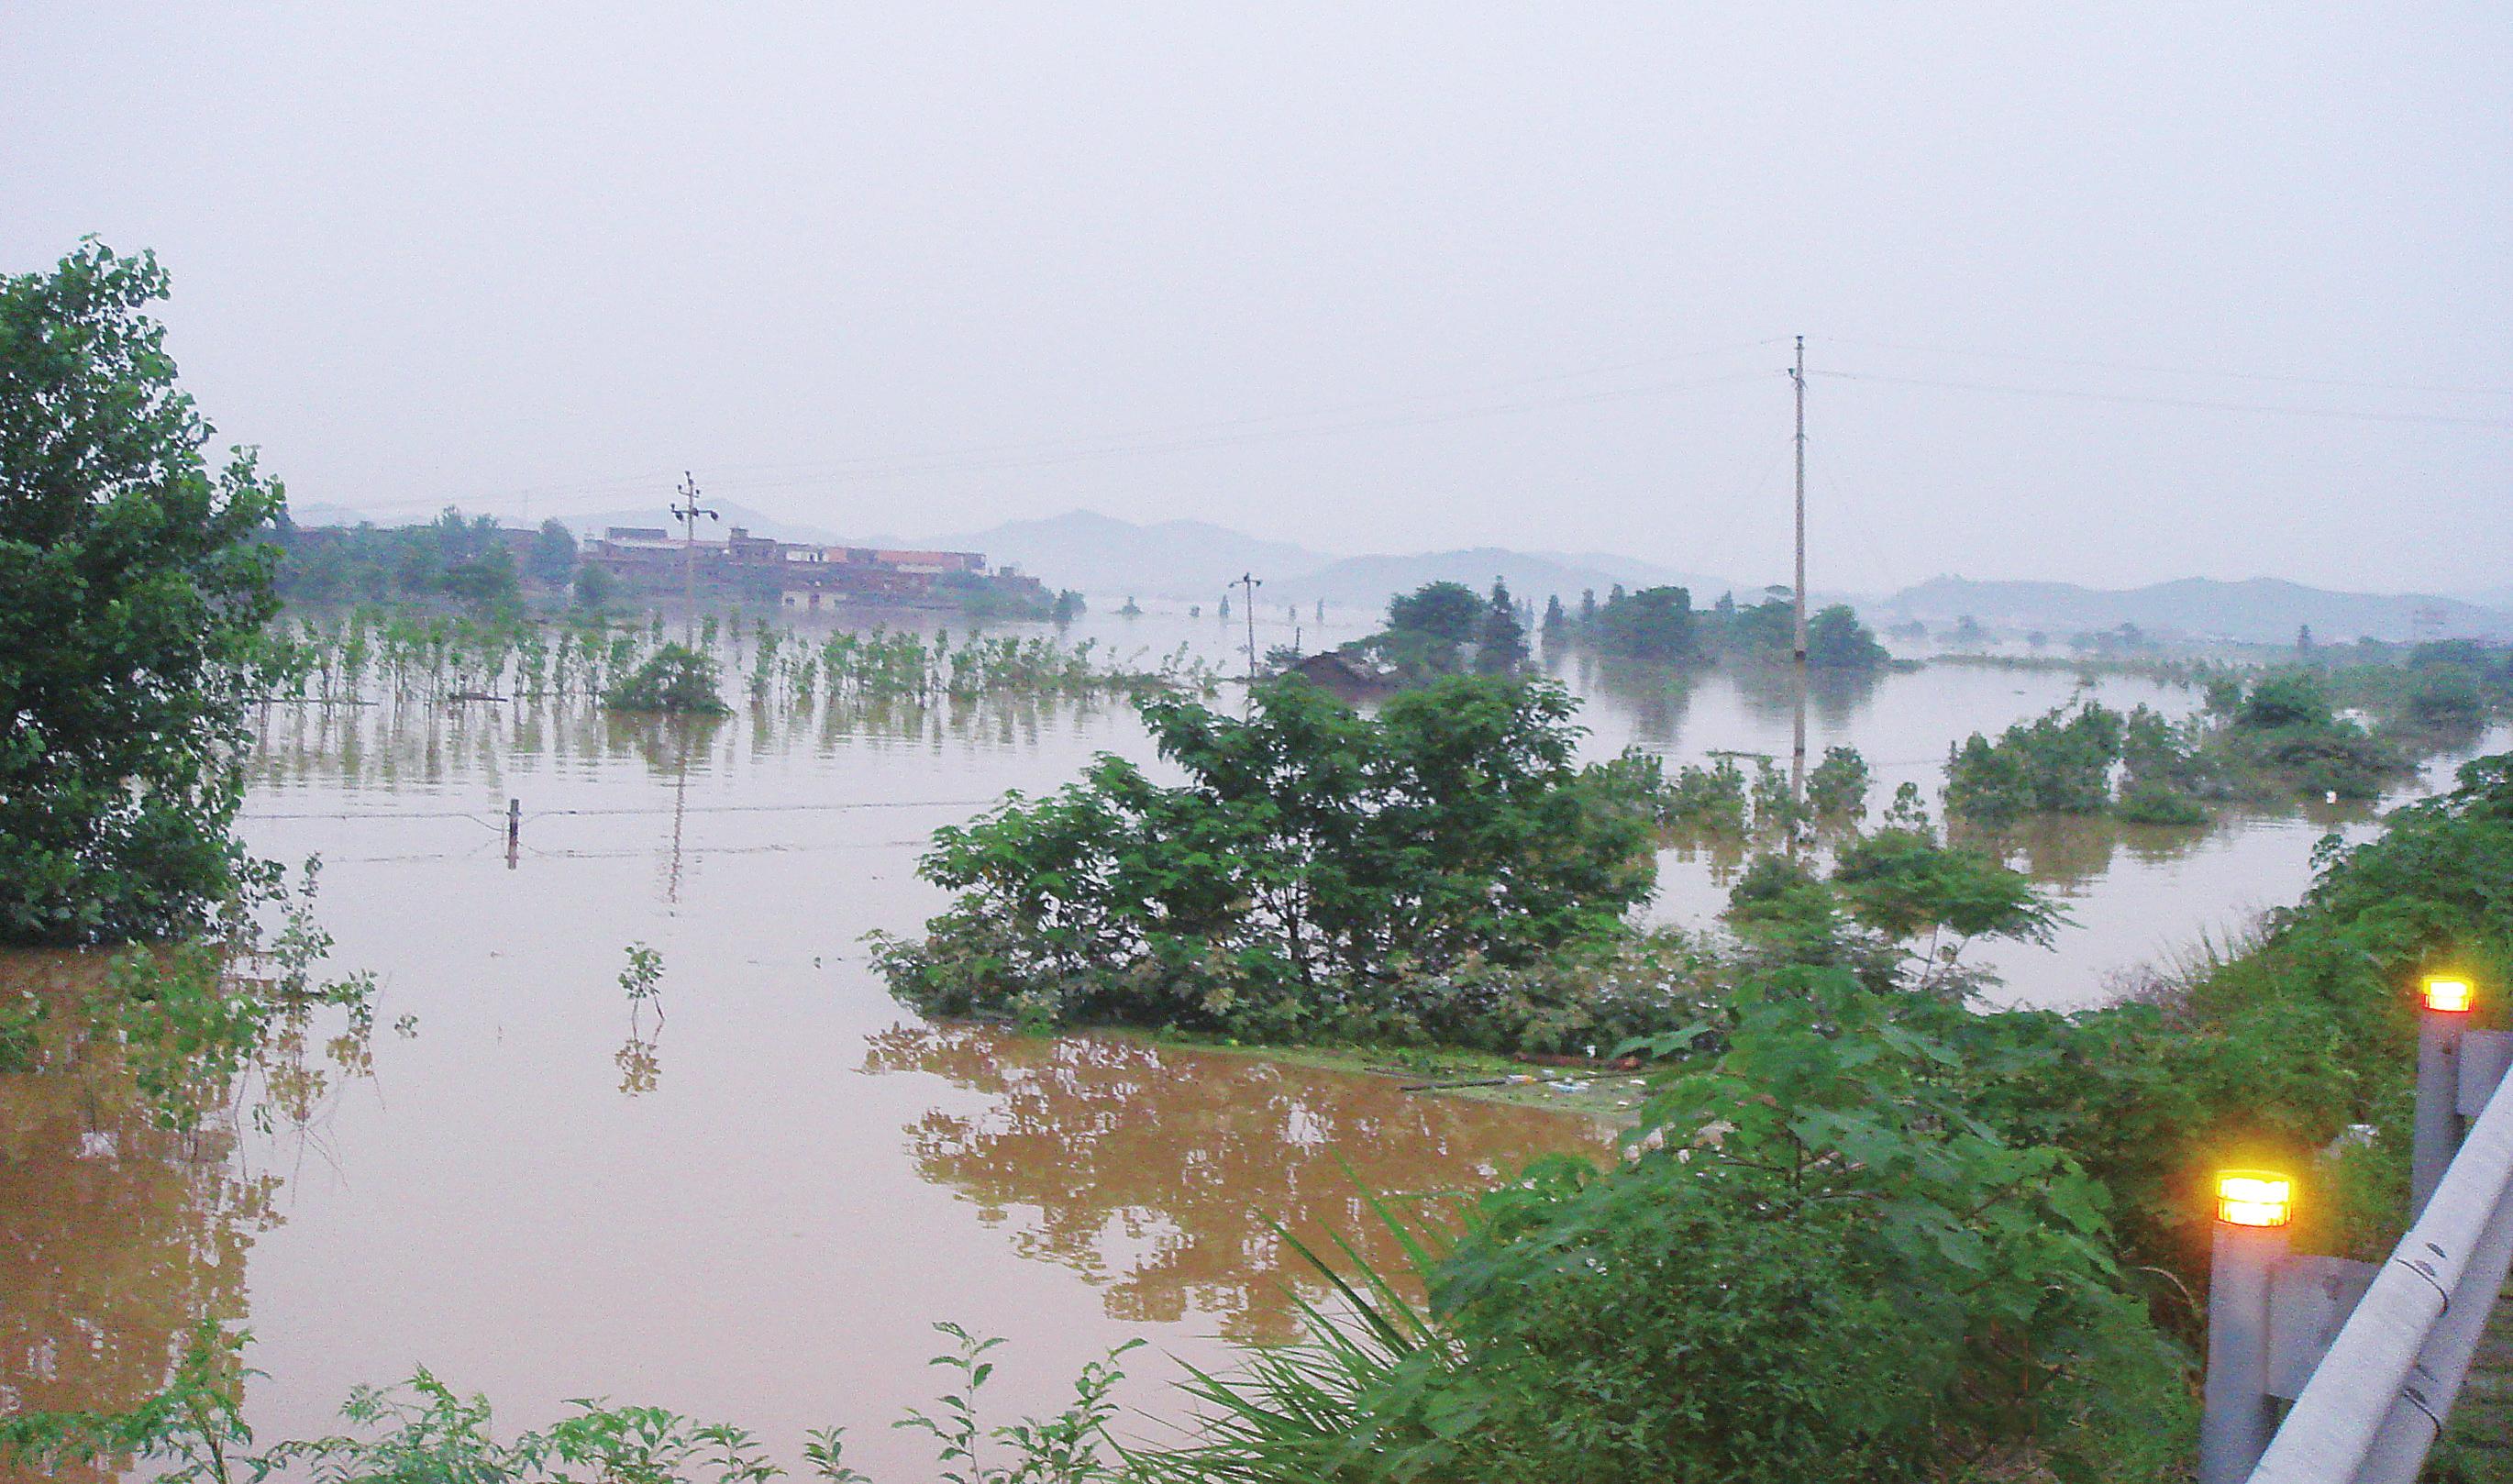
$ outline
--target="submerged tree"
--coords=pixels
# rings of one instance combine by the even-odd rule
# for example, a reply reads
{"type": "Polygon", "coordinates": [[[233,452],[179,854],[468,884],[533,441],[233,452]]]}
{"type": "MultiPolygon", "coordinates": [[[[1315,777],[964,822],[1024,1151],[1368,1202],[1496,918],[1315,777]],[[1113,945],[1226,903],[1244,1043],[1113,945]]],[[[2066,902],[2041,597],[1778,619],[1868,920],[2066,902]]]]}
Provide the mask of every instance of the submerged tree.
{"type": "Polygon", "coordinates": [[[245,665],[275,608],[272,549],[255,539],[284,506],[281,488],[259,475],[252,452],[238,447],[217,467],[203,454],[215,431],[177,385],[163,327],[144,308],[167,294],[168,278],[150,254],[125,258],[91,240],[49,272],[0,277],[0,939],[22,943],[89,943],[177,934],[198,923],[207,903],[230,891],[242,855],[226,831],[241,797],[245,665]]]}
{"type": "Polygon", "coordinates": [[[613,710],[714,715],[725,715],[731,710],[721,698],[719,668],[712,657],[677,644],[665,644],[607,693],[604,703],[613,710]]]}
{"type": "Polygon", "coordinates": [[[1504,582],[1496,577],[1476,636],[1476,667],[1485,674],[1505,674],[1514,671],[1527,657],[1528,647],[1516,606],[1504,582]]]}

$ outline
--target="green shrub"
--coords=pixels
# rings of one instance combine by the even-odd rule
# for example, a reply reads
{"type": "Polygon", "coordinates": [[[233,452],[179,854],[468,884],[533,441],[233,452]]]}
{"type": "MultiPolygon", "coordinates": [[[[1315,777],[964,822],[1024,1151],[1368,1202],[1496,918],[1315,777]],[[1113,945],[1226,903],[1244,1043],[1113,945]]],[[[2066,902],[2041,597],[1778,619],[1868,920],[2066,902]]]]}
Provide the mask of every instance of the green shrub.
{"type": "Polygon", "coordinates": [[[1155,784],[1128,760],[1101,754],[1081,781],[1043,800],[1013,799],[972,825],[939,829],[919,873],[961,896],[918,943],[882,939],[878,958],[896,995],[931,1014],[984,1009],[1038,1018],[1214,1028],[1282,1040],[1386,1019],[1400,1023],[1444,976],[1528,971],[1551,955],[1620,940],[1623,911],[1647,894],[1655,875],[1645,823],[1599,772],[1576,765],[1569,697],[1547,685],[1460,676],[1396,698],[1368,718],[1294,676],[1258,687],[1251,720],[1232,720],[1179,698],[1149,698],[1137,702],[1164,756],[1187,776],[1180,786],[1155,784]]]}
{"type": "Polygon", "coordinates": [[[603,702],[608,708],[620,711],[718,715],[730,714],[730,708],[722,699],[719,667],[711,657],[677,644],[664,644],[608,691],[603,702]]]}

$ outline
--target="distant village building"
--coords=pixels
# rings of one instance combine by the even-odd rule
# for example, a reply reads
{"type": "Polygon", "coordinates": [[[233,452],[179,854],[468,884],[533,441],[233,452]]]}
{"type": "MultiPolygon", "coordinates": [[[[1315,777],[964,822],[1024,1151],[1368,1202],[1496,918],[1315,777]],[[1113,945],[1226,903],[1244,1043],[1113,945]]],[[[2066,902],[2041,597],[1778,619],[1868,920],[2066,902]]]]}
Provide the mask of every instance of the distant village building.
{"type": "Polygon", "coordinates": [[[776,597],[784,608],[806,610],[867,602],[905,606],[959,605],[976,589],[1020,605],[1044,604],[1052,599],[1041,582],[1008,566],[990,573],[982,553],[894,549],[786,542],[754,536],[745,528],[733,528],[724,541],[688,541],[657,528],[612,527],[583,545],[578,558],[632,586],[670,587],[690,579],[712,589],[730,588],[750,597],[776,597]]]}

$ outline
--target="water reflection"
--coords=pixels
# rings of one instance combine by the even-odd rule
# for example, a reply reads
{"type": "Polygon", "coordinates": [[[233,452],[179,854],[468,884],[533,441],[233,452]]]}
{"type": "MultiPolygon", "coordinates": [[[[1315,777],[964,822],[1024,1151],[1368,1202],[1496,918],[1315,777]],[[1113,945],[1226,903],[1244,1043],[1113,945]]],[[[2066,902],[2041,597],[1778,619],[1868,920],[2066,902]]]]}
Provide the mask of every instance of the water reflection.
{"type": "Polygon", "coordinates": [[[386,790],[494,784],[517,758],[590,764],[612,759],[640,758],[656,779],[672,779],[691,757],[701,772],[717,767],[719,748],[741,746],[752,759],[768,759],[804,747],[825,755],[858,742],[920,744],[937,749],[952,742],[1007,749],[1035,747],[1051,725],[1086,724],[1126,702],[1103,697],[983,696],[919,701],[897,698],[751,703],[739,722],[716,718],[640,716],[609,711],[582,697],[433,704],[416,700],[326,704],[266,704],[256,714],[256,744],[248,764],[248,780],[256,788],[329,786],[386,790]]]}
{"type": "MultiPolygon", "coordinates": [[[[259,1235],[276,1225],[277,1175],[240,1173],[232,1160],[237,1131],[223,1115],[182,1134],[155,1128],[125,1079],[90,1049],[55,1044],[50,1065],[39,1071],[0,1075],[0,1410],[124,1408],[157,1391],[167,1380],[192,1327],[201,1319],[238,1320],[246,1310],[245,1257],[259,1235]]],[[[54,1003],[57,1027],[71,1004],[102,977],[103,962],[88,956],[0,953],[0,990],[31,985],[54,1003]]],[[[272,1081],[299,1108],[315,1096],[300,1058],[272,1081]]]]}
{"type": "Polygon", "coordinates": [[[991,1100],[977,1113],[938,1106],[905,1128],[909,1151],[923,1177],[960,1190],[990,1223],[1012,1223],[1022,1254],[1066,1265],[1104,1290],[1107,1312],[1130,1322],[1161,1322],[1207,1314],[1234,1338],[1281,1338],[1290,1331],[1282,1294],[1307,1277],[1275,1224],[1313,1244],[1341,1233],[1392,1272],[1402,1257],[1376,1227],[1366,1195],[1418,1192],[1427,1174],[1446,1189],[1487,1184],[1544,1151],[1607,1148],[1605,1134],[1584,1121],[1550,1112],[1402,1094],[1397,1079],[1358,1077],[1118,1037],[1027,1038],[991,1027],[904,1025],[868,1038],[867,1073],[929,1072],[991,1100]]]}

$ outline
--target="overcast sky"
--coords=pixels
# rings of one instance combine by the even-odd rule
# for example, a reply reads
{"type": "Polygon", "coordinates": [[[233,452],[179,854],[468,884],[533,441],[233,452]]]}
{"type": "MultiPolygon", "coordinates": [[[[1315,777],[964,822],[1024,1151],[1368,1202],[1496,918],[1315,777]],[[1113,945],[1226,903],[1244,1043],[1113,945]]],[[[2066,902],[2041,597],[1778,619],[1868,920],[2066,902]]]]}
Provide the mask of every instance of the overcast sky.
{"type": "Polygon", "coordinates": [[[1981,6],[1147,5],[527,4],[119,6],[13,0],[0,9],[0,270],[45,267],[84,234],[157,251],[175,275],[175,351],[222,435],[259,444],[296,501],[419,515],[447,502],[524,517],[655,502],[688,466],[713,494],[844,532],[943,533],[1083,506],[1133,520],[1201,517],[1341,553],[1480,544],[1622,552],[1695,569],[1775,576],[1787,559],[1788,336],[1809,337],[1815,582],[1870,591],[1942,573],[2128,583],[2201,573],[2380,589],[2489,587],[2513,574],[2513,12],[2501,4],[1981,6]]]}

